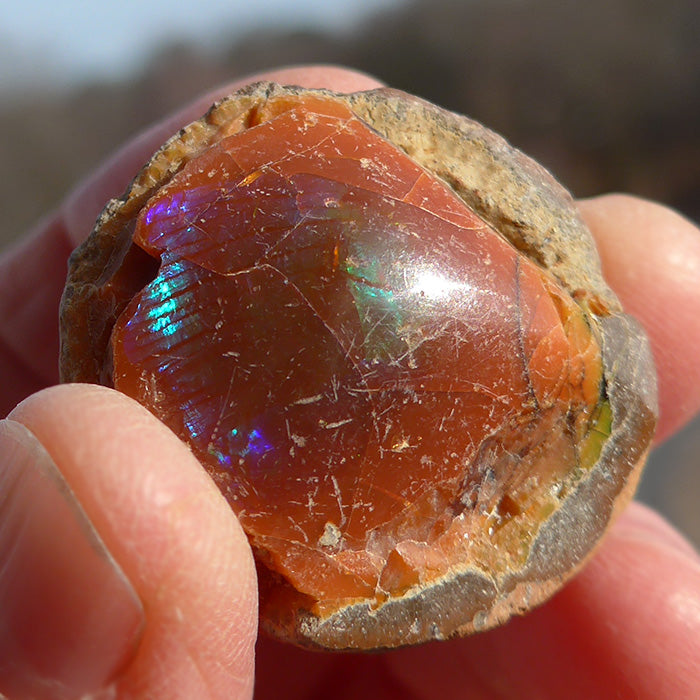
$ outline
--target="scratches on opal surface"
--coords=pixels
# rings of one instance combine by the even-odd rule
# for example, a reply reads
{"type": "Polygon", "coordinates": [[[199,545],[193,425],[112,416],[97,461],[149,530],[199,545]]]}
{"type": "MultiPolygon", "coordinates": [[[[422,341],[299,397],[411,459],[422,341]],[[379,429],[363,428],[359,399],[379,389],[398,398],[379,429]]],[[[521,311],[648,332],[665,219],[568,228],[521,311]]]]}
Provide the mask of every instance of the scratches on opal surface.
{"type": "Polygon", "coordinates": [[[269,564],[309,596],[352,596],[390,583],[397,590],[426,574],[406,541],[434,548],[445,563],[472,546],[477,557],[493,556],[492,570],[506,569],[508,554],[481,551],[476,530],[523,541],[516,556],[527,552],[533,513],[552,507],[551,484],[565,471],[592,464],[607,431],[599,348],[580,308],[539,268],[516,251],[440,182],[341,106],[317,101],[268,105],[251,128],[224,139],[195,158],[149,199],[137,222],[133,242],[161,262],[157,277],[128,304],[112,334],[115,386],[147,406],[188,443],[221,484],[253,543],[265,548],[269,564]],[[316,563],[325,575],[312,575],[316,563]]]}

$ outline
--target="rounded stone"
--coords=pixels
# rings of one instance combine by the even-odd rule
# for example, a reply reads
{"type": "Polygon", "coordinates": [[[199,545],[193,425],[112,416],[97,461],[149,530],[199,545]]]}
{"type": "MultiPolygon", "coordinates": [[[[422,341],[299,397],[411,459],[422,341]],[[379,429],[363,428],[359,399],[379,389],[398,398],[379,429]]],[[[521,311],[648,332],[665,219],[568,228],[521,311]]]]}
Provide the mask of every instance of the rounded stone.
{"type": "Polygon", "coordinates": [[[593,243],[569,196],[544,170],[480,124],[387,88],[348,96],[263,83],[232,94],[165,144],[136,178],[123,198],[108,203],[91,236],[73,255],[61,310],[62,380],[106,383],[137,399],[187,442],[222,490],[247,533],[259,564],[262,624],[275,635],[303,645],[334,649],[376,649],[418,643],[487,629],[544,601],[586,560],[617,511],[631,496],[653,433],[656,416],[655,376],[647,342],[636,321],[625,315],[603,280],[593,243]]]}

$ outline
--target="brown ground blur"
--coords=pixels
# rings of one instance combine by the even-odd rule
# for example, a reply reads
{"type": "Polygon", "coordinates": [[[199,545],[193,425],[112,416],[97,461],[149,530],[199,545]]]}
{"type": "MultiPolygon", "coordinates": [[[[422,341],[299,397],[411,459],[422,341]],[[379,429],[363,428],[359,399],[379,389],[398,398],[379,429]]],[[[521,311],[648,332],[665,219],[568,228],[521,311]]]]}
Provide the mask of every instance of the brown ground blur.
{"type": "MultiPolygon", "coordinates": [[[[27,95],[18,101],[0,101],[1,247],[18,236],[58,202],[71,186],[132,133],[197,94],[238,76],[272,66],[303,62],[333,62],[365,70],[392,84],[484,122],[551,169],[578,198],[606,191],[625,191],[658,200],[675,207],[695,221],[700,220],[700,5],[694,0],[590,0],[587,4],[554,0],[414,0],[403,9],[376,15],[351,32],[333,36],[301,31],[271,30],[245,36],[214,60],[195,47],[173,46],[160,50],[140,76],[124,84],[94,84],[75,91],[27,95]]],[[[639,497],[661,509],[700,546],[700,419],[653,455],[639,497]]]]}

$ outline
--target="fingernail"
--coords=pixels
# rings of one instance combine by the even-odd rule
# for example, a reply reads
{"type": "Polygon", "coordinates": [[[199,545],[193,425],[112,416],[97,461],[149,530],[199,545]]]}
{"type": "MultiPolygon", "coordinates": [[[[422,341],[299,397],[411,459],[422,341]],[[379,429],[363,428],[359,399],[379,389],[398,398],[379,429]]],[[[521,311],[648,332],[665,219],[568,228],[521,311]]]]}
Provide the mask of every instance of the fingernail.
{"type": "Polygon", "coordinates": [[[12,698],[33,698],[40,700],[79,698],[98,691],[111,683],[135,653],[145,620],[142,605],[132,586],[104,545],[48,453],[33,434],[23,425],[10,419],[0,422],[0,693],[12,698]]]}

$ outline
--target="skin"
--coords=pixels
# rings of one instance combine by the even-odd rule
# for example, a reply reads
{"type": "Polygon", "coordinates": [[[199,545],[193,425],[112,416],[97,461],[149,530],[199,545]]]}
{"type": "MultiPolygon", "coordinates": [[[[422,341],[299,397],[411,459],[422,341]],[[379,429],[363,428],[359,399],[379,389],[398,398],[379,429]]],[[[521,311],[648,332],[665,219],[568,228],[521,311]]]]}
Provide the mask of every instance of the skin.
{"type": "MultiPolygon", "coordinates": [[[[635,502],[620,516],[589,565],[547,604],[499,629],[469,638],[374,655],[331,655],[310,653],[263,638],[256,644],[257,599],[255,572],[247,541],[230,509],[191,454],[164,426],[134,402],[110,390],[91,386],[56,386],[57,314],[68,252],[88,234],[103,202],[123,191],[132,175],[167,136],[203,111],[213,99],[257,78],[345,92],[373,88],[379,83],[364,75],[332,67],[289,68],[249,78],[210,94],[137,137],[84,182],[33,234],[0,259],[0,413],[31,430],[71,488],[94,532],[128,580],[138,602],[130,607],[138,622],[127,629],[98,611],[88,627],[98,642],[82,646],[76,665],[99,666],[108,650],[116,660],[88,689],[96,698],[251,698],[255,673],[256,698],[484,698],[691,698],[700,696],[700,558],[691,545],[657,514],[635,502]]],[[[599,243],[604,272],[626,309],[641,320],[650,336],[658,367],[661,403],[660,440],[672,435],[700,409],[700,230],[664,206],[622,195],[610,195],[581,202],[581,211],[599,243]]],[[[85,637],[86,625],[73,629],[71,619],[56,622],[63,603],[59,594],[36,633],[49,645],[61,646],[67,634],[85,637]]],[[[64,565],[77,572],[90,571],[77,548],[66,553],[64,565]]],[[[26,680],[0,672],[0,691],[8,695],[26,680]]],[[[48,690],[35,697],[74,697],[70,679],[64,691],[48,690]]],[[[0,443],[0,472],[9,470],[9,458],[0,443]]],[[[8,645],[8,632],[0,625],[0,648],[8,645]]],[[[53,576],[46,575],[43,591],[51,591],[53,576]]],[[[20,603],[32,610],[30,597],[20,603]]]]}

